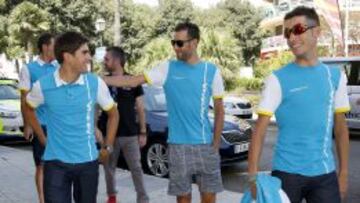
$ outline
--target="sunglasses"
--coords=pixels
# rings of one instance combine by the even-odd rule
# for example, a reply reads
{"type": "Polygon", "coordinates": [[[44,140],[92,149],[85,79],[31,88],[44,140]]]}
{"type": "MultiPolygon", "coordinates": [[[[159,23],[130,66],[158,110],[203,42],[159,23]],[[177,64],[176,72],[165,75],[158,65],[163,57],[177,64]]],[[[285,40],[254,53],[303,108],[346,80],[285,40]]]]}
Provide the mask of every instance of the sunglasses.
{"type": "Polygon", "coordinates": [[[317,27],[316,25],[314,26],[312,26],[306,27],[300,24],[297,24],[292,27],[293,28],[287,29],[287,27],[284,31],[284,37],[287,39],[289,39],[292,32],[295,36],[296,36],[300,35],[306,32],[307,30],[317,27]]]}
{"type": "Polygon", "coordinates": [[[173,46],[175,46],[176,44],[176,46],[181,48],[182,47],[183,47],[185,43],[190,41],[194,39],[189,39],[187,40],[171,40],[172,47],[173,46]]]}

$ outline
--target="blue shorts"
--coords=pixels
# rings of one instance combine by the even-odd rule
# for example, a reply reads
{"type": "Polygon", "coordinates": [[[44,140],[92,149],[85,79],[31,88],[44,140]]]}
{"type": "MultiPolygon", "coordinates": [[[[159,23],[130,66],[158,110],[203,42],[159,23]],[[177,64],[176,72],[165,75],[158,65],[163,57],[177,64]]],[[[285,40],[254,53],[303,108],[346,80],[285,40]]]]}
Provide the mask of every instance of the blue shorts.
{"type": "MultiPolygon", "coordinates": [[[[38,135],[34,135],[33,139],[31,143],[32,143],[33,150],[33,154],[34,162],[36,166],[42,165],[43,162],[42,159],[45,149],[45,147],[41,145],[41,144],[37,136],[38,135]]],[[[47,131],[45,126],[42,126],[42,128],[46,136],[47,131]]]]}
{"type": "Polygon", "coordinates": [[[307,203],[340,203],[341,201],[337,176],[335,171],[330,173],[317,176],[305,176],[297,174],[293,174],[281,171],[276,170],[272,172],[273,176],[277,177],[281,180],[282,188],[289,198],[292,203],[301,203],[304,198],[307,203]]]}

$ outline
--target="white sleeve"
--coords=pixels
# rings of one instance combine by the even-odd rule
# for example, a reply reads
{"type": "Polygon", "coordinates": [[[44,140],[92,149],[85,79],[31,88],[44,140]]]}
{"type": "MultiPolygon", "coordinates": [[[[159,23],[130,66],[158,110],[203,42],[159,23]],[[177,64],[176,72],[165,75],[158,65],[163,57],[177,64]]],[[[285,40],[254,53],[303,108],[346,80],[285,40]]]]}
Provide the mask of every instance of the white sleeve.
{"type": "Polygon", "coordinates": [[[258,109],[257,113],[263,115],[272,116],[280,104],[282,99],[282,93],[280,84],[277,78],[274,74],[272,74],[266,78],[265,82],[265,86],[262,92],[262,96],[258,109]]]}
{"type": "Polygon", "coordinates": [[[27,66],[24,66],[21,70],[19,74],[19,83],[18,88],[21,90],[29,91],[31,88],[31,84],[29,71],[27,66]]]}
{"type": "Polygon", "coordinates": [[[223,80],[221,74],[220,69],[217,68],[215,73],[212,85],[213,97],[214,99],[223,98],[224,94],[224,89],[223,80]]]}
{"type": "Polygon", "coordinates": [[[97,98],[97,102],[103,110],[107,111],[111,109],[114,105],[114,101],[110,94],[109,90],[107,86],[103,80],[99,77],[98,78],[98,85],[97,98]]]}
{"type": "Polygon", "coordinates": [[[335,105],[334,105],[336,114],[337,113],[342,113],[347,112],[350,110],[349,99],[347,92],[347,80],[346,76],[344,72],[341,72],[341,74],[338,88],[336,92],[335,93],[335,105]]]}
{"type": "Polygon", "coordinates": [[[26,100],[27,104],[31,106],[32,108],[36,108],[40,105],[44,103],[44,97],[42,93],[41,86],[39,81],[36,81],[31,89],[31,90],[27,95],[26,100]]]}
{"type": "Polygon", "coordinates": [[[151,70],[144,73],[145,78],[147,83],[151,85],[158,86],[163,86],[166,80],[168,73],[169,67],[169,63],[170,62],[166,61],[151,69],[151,70]]]}

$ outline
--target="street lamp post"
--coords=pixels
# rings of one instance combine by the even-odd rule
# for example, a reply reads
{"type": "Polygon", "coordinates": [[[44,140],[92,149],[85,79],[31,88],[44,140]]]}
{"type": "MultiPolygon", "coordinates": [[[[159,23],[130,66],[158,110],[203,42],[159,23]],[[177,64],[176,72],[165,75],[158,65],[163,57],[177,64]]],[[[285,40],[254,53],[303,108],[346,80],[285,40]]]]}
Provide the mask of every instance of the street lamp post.
{"type": "Polygon", "coordinates": [[[100,46],[102,46],[102,33],[105,29],[106,23],[104,19],[102,18],[98,18],[95,23],[96,32],[99,34],[100,34],[100,46]]]}

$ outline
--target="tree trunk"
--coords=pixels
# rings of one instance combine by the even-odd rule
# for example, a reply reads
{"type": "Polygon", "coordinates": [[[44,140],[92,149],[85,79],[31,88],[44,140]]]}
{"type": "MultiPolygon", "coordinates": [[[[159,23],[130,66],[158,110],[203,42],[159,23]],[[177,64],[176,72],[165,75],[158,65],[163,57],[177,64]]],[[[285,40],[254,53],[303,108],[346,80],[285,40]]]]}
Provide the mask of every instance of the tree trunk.
{"type": "Polygon", "coordinates": [[[29,62],[31,62],[33,59],[33,46],[30,39],[28,39],[27,42],[27,53],[29,58],[29,62]]]}
{"type": "Polygon", "coordinates": [[[114,46],[120,46],[121,44],[121,32],[120,15],[120,10],[121,0],[114,0],[115,2],[114,6],[115,4],[114,21],[114,46]]]}

